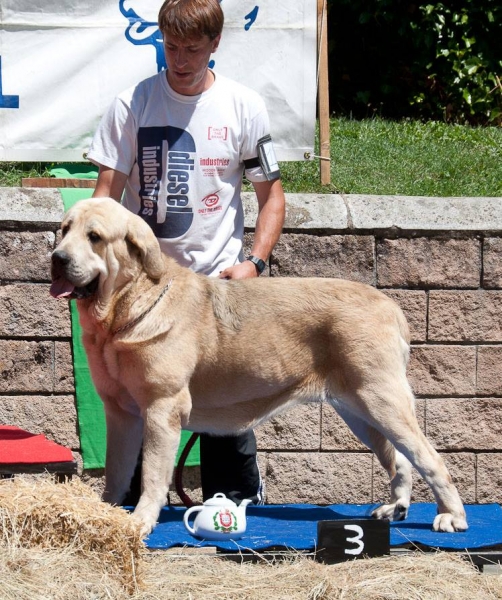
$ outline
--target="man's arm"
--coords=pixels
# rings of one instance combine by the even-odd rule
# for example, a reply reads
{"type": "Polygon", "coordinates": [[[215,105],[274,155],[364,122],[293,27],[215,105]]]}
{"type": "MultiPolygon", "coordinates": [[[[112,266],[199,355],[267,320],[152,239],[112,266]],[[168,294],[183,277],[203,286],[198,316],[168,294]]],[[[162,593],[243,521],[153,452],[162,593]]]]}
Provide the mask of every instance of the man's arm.
{"type": "Polygon", "coordinates": [[[100,164],[98,177],[94,192],[92,197],[110,197],[119,202],[121,201],[123,192],[124,191],[128,176],[125,174],[100,164]]]}
{"type": "MultiPolygon", "coordinates": [[[[280,178],[272,181],[253,183],[258,202],[259,210],[251,253],[255,257],[266,261],[271,253],[280,236],[285,218],[285,197],[280,178]]],[[[257,269],[253,263],[247,260],[242,263],[226,269],[220,273],[220,278],[238,279],[258,276],[257,269]]]]}

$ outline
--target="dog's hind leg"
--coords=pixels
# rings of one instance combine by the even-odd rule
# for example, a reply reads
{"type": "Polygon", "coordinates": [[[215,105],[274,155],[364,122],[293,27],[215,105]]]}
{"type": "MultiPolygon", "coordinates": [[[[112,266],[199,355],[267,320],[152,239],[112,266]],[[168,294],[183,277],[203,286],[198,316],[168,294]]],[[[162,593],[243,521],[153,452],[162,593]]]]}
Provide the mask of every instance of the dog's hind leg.
{"type": "Polygon", "coordinates": [[[390,477],[391,495],[390,503],[381,505],[372,512],[373,518],[395,521],[402,520],[407,517],[409,507],[411,499],[412,481],[412,470],[411,465],[405,456],[398,451],[382,436],[382,439],[394,449],[394,468],[390,470],[382,461],[378,453],[375,452],[382,465],[387,471],[390,477]]]}
{"type": "Polygon", "coordinates": [[[402,520],[406,518],[410,504],[412,485],[411,463],[376,429],[361,418],[349,412],[334,402],[334,407],[352,431],[369,449],[373,451],[382,466],[388,474],[391,487],[391,498],[389,504],[382,505],[373,511],[372,516],[376,518],[392,521],[402,520]]]}
{"type": "Polygon", "coordinates": [[[410,461],[433,491],[438,507],[438,513],[433,524],[433,530],[446,532],[461,531],[468,529],[462,501],[447,469],[442,459],[429,442],[421,430],[416,419],[413,408],[413,397],[408,384],[395,379],[384,383],[380,380],[376,383],[364,387],[357,392],[358,400],[357,407],[363,407],[367,414],[363,417],[388,440],[393,444],[396,449],[410,461]]]}

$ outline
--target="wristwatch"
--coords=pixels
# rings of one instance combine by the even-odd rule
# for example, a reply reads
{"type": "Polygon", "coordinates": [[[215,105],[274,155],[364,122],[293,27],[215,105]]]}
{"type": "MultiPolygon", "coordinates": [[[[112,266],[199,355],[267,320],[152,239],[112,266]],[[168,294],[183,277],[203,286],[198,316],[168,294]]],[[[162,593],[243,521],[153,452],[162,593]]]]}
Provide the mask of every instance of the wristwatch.
{"type": "Polygon", "coordinates": [[[266,267],[266,262],[261,259],[252,255],[249,255],[246,260],[251,261],[255,266],[259,275],[262,274],[266,267]]]}

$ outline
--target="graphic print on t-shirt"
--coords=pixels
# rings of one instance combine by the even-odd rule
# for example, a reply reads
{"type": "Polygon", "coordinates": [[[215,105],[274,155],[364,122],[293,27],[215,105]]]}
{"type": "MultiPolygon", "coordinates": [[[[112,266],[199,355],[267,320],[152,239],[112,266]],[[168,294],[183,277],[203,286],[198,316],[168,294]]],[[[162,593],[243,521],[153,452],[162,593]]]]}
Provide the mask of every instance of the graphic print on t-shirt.
{"type": "Polygon", "coordinates": [[[186,234],[193,221],[193,207],[189,196],[195,161],[195,143],[191,135],[185,130],[170,126],[164,127],[143,127],[138,129],[138,159],[140,183],[140,198],[141,206],[138,214],[148,223],[158,238],[174,239],[186,234]]]}

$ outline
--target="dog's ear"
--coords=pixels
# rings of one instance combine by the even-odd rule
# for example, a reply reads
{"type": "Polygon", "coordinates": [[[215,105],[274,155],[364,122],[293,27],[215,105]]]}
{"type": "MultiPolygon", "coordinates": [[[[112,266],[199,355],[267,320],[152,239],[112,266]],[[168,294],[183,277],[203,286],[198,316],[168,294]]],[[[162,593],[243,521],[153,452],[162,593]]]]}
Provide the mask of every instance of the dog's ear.
{"type": "Polygon", "coordinates": [[[135,215],[130,215],[126,239],[139,250],[143,266],[148,275],[154,279],[159,279],[164,270],[164,264],[162,252],[158,241],[149,225],[139,217],[135,215]]]}

